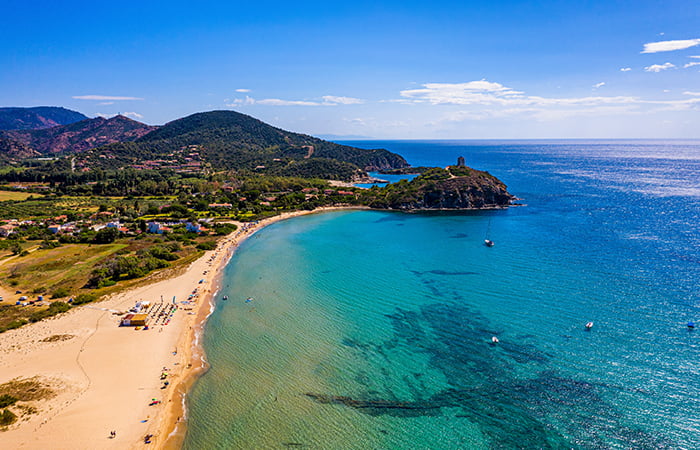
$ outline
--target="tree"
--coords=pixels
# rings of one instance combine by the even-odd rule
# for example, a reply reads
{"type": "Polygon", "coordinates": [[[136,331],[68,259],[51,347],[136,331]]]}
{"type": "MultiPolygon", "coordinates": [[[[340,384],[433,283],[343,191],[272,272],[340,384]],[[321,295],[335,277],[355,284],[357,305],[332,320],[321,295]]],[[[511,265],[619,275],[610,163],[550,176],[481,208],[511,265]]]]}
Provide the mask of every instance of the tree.
{"type": "Polygon", "coordinates": [[[113,227],[105,227],[98,231],[92,241],[97,244],[106,244],[114,242],[118,237],[120,233],[119,230],[113,227]]]}
{"type": "Polygon", "coordinates": [[[21,254],[23,250],[19,242],[14,242],[14,243],[10,245],[10,251],[11,251],[13,255],[19,255],[21,254]]]}

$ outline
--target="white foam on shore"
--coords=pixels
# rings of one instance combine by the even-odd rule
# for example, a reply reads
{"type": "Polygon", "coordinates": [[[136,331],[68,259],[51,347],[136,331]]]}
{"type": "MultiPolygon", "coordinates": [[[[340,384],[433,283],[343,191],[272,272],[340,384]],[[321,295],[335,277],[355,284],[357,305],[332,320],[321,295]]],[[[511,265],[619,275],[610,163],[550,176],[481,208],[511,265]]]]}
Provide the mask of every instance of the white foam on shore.
{"type": "Polygon", "coordinates": [[[181,423],[186,423],[187,418],[187,414],[186,401],[187,392],[183,392],[180,396],[181,401],[181,405],[183,413],[182,421],[178,420],[175,426],[171,432],[167,435],[165,442],[168,442],[172,438],[179,433],[181,423]]]}

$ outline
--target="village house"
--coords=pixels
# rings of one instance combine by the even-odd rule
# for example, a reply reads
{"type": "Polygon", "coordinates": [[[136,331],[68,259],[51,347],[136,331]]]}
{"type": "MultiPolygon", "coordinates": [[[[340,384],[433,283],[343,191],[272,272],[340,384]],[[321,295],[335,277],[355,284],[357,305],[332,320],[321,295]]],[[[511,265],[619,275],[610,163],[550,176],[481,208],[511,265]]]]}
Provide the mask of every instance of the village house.
{"type": "Polygon", "coordinates": [[[163,234],[164,232],[168,232],[172,231],[172,228],[166,226],[160,223],[156,222],[148,222],[147,225],[148,229],[147,230],[148,233],[159,234],[163,234]]]}
{"type": "Polygon", "coordinates": [[[13,233],[14,233],[14,230],[15,226],[8,224],[0,226],[0,237],[7,237],[13,233]]]}
{"type": "Polygon", "coordinates": [[[186,222],[186,230],[189,232],[199,233],[203,231],[204,229],[199,223],[195,222],[186,222]]]}

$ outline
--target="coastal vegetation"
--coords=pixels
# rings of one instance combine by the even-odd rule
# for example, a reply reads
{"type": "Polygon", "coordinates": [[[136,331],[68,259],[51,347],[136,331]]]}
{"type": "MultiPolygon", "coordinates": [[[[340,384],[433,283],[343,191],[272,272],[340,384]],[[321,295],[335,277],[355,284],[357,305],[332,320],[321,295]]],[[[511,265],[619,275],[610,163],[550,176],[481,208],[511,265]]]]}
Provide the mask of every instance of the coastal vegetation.
{"type": "Polygon", "coordinates": [[[513,198],[507,191],[505,184],[488,173],[461,166],[450,166],[445,169],[435,168],[426,171],[411,181],[403,180],[382,188],[374,187],[362,193],[360,197],[361,203],[376,208],[410,211],[423,210],[446,210],[492,208],[503,207],[509,205],[513,198]]]}

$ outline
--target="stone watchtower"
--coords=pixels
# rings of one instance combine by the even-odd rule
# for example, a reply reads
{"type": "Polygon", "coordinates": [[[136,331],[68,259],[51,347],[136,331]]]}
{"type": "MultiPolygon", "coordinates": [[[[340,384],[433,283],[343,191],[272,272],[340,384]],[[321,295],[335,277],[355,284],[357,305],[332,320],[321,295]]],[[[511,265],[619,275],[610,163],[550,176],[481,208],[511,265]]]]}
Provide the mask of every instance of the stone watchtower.
{"type": "Polygon", "coordinates": [[[457,160],[457,166],[460,167],[465,167],[465,161],[464,157],[460,156],[459,156],[457,160]]]}

